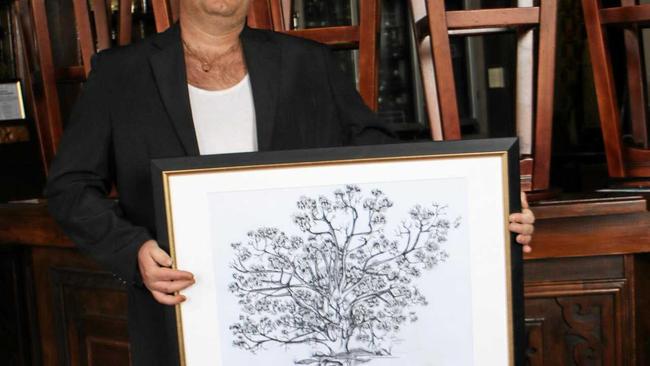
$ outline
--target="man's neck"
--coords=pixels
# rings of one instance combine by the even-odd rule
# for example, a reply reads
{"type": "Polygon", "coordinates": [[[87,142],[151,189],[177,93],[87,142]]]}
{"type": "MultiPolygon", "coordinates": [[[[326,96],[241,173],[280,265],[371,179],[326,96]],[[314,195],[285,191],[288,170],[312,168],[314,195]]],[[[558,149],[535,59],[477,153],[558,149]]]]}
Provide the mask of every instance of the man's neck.
{"type": "Polygon", "coordinates": [[[180,19],[181,33],[184,40],[195,48],[214,51],[218,53],[231,48],[238,43],[240,34],[244,27],[245,20],[239,21],[235,21],[221,17],[214,16],[209,19],[202,19],[206,17],[184,16],[181,10],[180,19]]]}
{"type": "Polygon", "coordinates": [[[245,22],[245,16],[236,17],[222,17],[214,14],[194,13],[189,9],[184,13],[181,7],[180,19],[181,33],[183,41],[187,78],[190,84],[206,90],[222,90],[234,86],[246,75],[247,71],[239,37],[245,22]]]}

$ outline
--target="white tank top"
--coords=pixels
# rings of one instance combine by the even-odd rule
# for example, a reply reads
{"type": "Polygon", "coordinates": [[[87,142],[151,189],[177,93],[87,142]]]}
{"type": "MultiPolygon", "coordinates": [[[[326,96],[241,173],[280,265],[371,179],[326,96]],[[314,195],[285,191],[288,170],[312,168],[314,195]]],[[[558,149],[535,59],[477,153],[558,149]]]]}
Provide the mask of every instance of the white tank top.
{"type": "Polygon", "coordinates": [[[201,155],[258,151],[255,113],[249,76],[247,74],[238,84],[228,89],[215,91],[210,91],[198,88],[188,84],[191,108],[199,149],[201,155]]]}

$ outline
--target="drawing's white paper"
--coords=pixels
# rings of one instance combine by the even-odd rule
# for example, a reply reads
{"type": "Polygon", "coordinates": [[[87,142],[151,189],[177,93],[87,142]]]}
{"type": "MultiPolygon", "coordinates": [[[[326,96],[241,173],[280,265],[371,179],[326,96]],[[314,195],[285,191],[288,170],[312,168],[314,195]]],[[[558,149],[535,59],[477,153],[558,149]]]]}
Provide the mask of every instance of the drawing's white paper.
{"type": "Polygon", "coordinates": [[[430,303],[426,308],[417,305],[413,310],[420,318],[417,323],[406,324],[392,348],[393,359],[374,358],[368,366],[393,365],[474,365],[479,366],[508,365],[511,358],[508,285],[508,268],[504,262],[507,257],[507,210],[504,206],[502,160],[500,156],[487,156],[470,159],[430,159],[394,162],[323,165],[243,171],[230,171],[170,176],[169,183],[177,266],[195,273],[197,283],[183,293],[189,298],[181,307],[186,366],[210,365],[223,366],[256,365],[290,365],[310,352],[306,347],[275,348],[270,345],[254,359],[245,351],[232,347],[232,334],[228,328],[239,311],[223,277],[229,274],[228,264],[232,254],[229,244],[234,241],[243,241],[247,231],[262,225],[275,226],[288,231],[292,228],[289,214],[295,212],[295,197],[289,192],[299,190],[303,196],[348,184],[356,184],[365,189],[378,184],[396,205],[390,209],[389,219],[400,216],[415,203],[440,202],[450,206],[449,217],[462,216],[462,223],[458,230],[452,230],[446,248],[450,255],[449,260],[424,273],[420,280],[430,303]],[[256,223],[261,219],[273,221],[266,223],[256,223]],[[403,184],[409,189],[395,189],[403,184]],[[462,243],[471,243],[471,247],[463,247],[462,243]]]}
{"type": "MultiPolygon", "coordinates": [[[[218,333],[225,336],[220,340],[221,354],[221,365],[251,365],[261,360],[270,365],[293,365],[295,361],[307,358],[315,351],[325,352],[323,348],[300,345],[285,347],[275,344],[269,344],[255,354],[232,346],[233,338],[229,326],[235,323],[242,312],[235,296],[228,291],[228,285],[232,280],[232,263],[234,256],[230,243],[247,241],[246,232],[262,227],[275,227],[290,235],[304,236],[292,222],[292,214],[297,213],[296,202],[302,196],[317,198],[321,195],[331,197],[336,189],[344,189],[343,185],[299,189],[287,189],[215,193],[208,195],[211,214],[213,257],[215,272],[216,293],[223,295],[213,300],[218,303],[218,333]]],[[[465,222],[449,233],[448,241],[440,246],[449,253],[449,258],[432,269],[423,271],[422,277],[415,280],[418,286],[429,302],[427,306],[414,306],[408,311],[415,311],[419,319],[414,323],[405,323],[402,330],[395,335],[398,340],[384,344],[391,349],[392,357],[378,357],[365,364],[369,366],[390,366],[398,362],[414,366],[443,365],[472,365],[471,343],[466,341],[472,338],[471,319],[471,291],[469,263],[469,237],[465,222]]],[[[409,210],[417,204],[427,206],[434,202],[446,206],[447,219],[453,220],[467,215],[467,193],[465,179],[450,179],[360,184],[363,196],[370,196],[371,189],[380,189],[395,204],[387,211],[385,233],[391,237],[400,222],[408,217],[409,210]]]]}

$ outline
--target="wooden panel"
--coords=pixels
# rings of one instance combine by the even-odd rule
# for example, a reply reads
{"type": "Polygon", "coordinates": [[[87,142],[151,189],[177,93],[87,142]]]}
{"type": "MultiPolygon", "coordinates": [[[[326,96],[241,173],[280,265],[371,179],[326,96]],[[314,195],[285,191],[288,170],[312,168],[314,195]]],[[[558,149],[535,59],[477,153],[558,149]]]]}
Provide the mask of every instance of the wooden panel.
{"type": "Polygon", "coordinates": [[[595,280],[598,279],[616,279],[625,278],[625,273],[624,260],[622,256],[598,256],[596,257],[587,257],[565,258],[537,260],[530,260],[525,263],[524,270],[524,279],[526,282],[547,281],[595,280]]]}
{"type": "Polygon", "coordinates": [[[66,249],[33,247],[32,252],[32,263],[39,328],[44,366],[67,365],[79,365],[82,359],[86,360],[85,347],[86,338],[90,336],[99,336],[119,342],[124,342],[126,338],[126,325],[125,294],[120,294],[120,283],[111,276],[97,270],[97,265],[74,250],[66,249]],[[97,322],[106,328],[97,327],[91,324],[92,320],[97,322]],[[88,299],[96,296],[95,302],[88,299]]]}
{"type": "Polygon", "coordinates": [[[531,244],[534,248],[533,252],[524,255],[526,259],[554,258],[565,257],[639,253],[650,252],[650,212],[604,216],[579,217],[539,220],[536,224],[536,231],[531,244]]]}
{"type": "MultiPolygon", "coordinates": [[[[605,208],[599,208],[597,201],[571,201],[552,211],[552,205],[547,205],[549,218],[539,219],[534,251],[529,257],[557,257],[543,260],[527,260],[524,265],[528,346],[527,353],[530,365],[568,365],[575,364],[630,365],[638,357],[637,366],[648,360],[650,322],[650,254],[636,255],[565,258],[569,256],[597,254],[604,250],[614,253],[621,249],[647,251],[648,235],[641,232],[650,220],[640,197],[603,200],[605,208]],[[591,206],[601,215],[566,217],[567,213],[588,212],[591,206]],[[621,212],[627,209],[639,210],[631,213],[606,215],[607,212],[621,212]]],[[[37,311],[43,351],[43,365],[78,364],[99,365],[123,365],[129,363],[129,348],[126,333],[126,297],[119,284],[109,274],[98,272],[94,264],[74,250],[39,246],[31,247],[37,311]]],[[[31,237],[43,241],[59,234],[37,233],[53,223],[47,219],[44,205],[6,205],[0,208],[0,243],[7,242],[2,237],[19,238],[31,237]],[[22,232],[14,231],[6,235],[2,225],[9,229],[12,223],[21,226],[22,232]]]]}
{"type": "MultiPolygon", "coordinates": [[[[551,202],[534,206],[533,210],[537,217],[536,234],[533,239],[534,251],[525,256],[530,259],[553,257],[607,254],[607,250],[619,253],[650,252],[649,244],[643,242],[649,235],[647,221],[650,217],[646,210],[646,201],[637,195],[632,197],[577,200],[565,202],[551,202]]],[[[21,244],[72,247],[71,241],[66,237],[47,212],[46,206],[42,204],[0,204],[0,242],[11,242],[21,244]]]]}
{"type": "Polygon", "coordinates": [[[72,242],[65,235],[48,213],[47,208],[44,204],[0,204],[0,243],[12,243],[28,245],[60,246],[65,247],[73,247],[72,242]]]}
{"type": "MultiPolygon", "coordinates": [[[[637,341],[637,334],[635,324],[637,318],[636,313],[637,309],[636,306],[637,280],[635,276],[635,266],[634,255],[624,255],[625,276],[630,290],[629,302],[630,300],[629,312],[625,314],[630,321],[630,327],[625,331],[627,343],[627,346],[634,347],[637,341]]],[[[637,356],[636,352],[629,352],[629,363],[632,365],[636,365],[637,356]]]]}
{"type": "Polygon", "coordinates": [[[117,341],[111,339],[107,339],[96,337],[88,337],[86,341],[87,357],[88,366],[111,365],[129,365],[131,362],[129,354],[129,343],[117,341]]]}
{"type": "MultiPolygon", "coordinates": [[[[535,7],[529,8],[511,8],[453,11],[447,12],[447,19],[446,24],[449,29],[486,28],[491,28],[526,25],[534,25],[539,23],[540,15],[539,8],[535,7]]],[[[430,9],[429,14],[433,14],[430,9]]]]}
{"type": "Polygon", "coordinates": [[[130,350],[128,342],[127,323],[127,300],[126,295],[118,281],[109,274],[92,271],[63,268],[58,265],[50,268],[54,297],[54,311],[57,327],[56,331],[59,342],[59,350],[68,351],[58,355],[63,359],[63,364],[80,365],[84,364],[83,360],[87,360],[89,365],[113,365],[116,360],[127,360],[119,365],[128,365],[130,358],[130,350]],[[112,348],[112,352],[105,351],[112,348]]]}
{"type": "Polygon", "coordinates": [[[562,201],[551,201],[534,205],[532,209],[537,218],[535,233],[532,244],[534,249],[532,253],[525,254],[526,259],[554,258],[637,253],[650,252],[650,227],[646,224],[650,218],[650,214],[647,210],[647,202],[643,197],[637,196],[602,198],[562,201]]]}
{"type": "Polygon", "coordinates": [[[636,345],[637,366],[650,365],[650,254],[644,255],[637,255],[633,257],[634,263],[635,301],[634,305],[636,324],[636,345]]]}
{"type": "Polygon", "coordinates": [[[0,359],[3,365],[9,365],[22,366],[35,365],[39,363],[39,355],[38,348],[34,346],[37,334],[35,326],[31,298],[31,290],[25,259],[27,252],[24,248],[0,247],[0,291],[2,295],[0,303],[0,359]]]}
{"type": "Polygon", "coordinates": [[[628,176],[650,177],[650,150],[630,147],[624,148],[624,155],[626,162],[626,172],[628,176]]]}
{"type": "Polygon", "coordinates": [[[632,324],[626,314],[630,310],[629,295],[625,279],[619,280],[529,284],[525,286],[526,306],[526,316],[528,323],[536,326],[542,334],[535,340],[535,363],[541,358],[543,365],[630,365],[630,354],[622,351],[632,349],[623,330],[629,330],[632,324]]]}
{"type": "Polygon", "coordinates": [[[553,219],[565,217],[581,217],[611,215],[637,213],[642,213],[647,211],[647,203],[646,199],[640,196],[630,196],[628,197],[596,198],[589,198],[568,200],[556,201],[548,201],[535,203],[532,209],[537,219],[553,219]]]}

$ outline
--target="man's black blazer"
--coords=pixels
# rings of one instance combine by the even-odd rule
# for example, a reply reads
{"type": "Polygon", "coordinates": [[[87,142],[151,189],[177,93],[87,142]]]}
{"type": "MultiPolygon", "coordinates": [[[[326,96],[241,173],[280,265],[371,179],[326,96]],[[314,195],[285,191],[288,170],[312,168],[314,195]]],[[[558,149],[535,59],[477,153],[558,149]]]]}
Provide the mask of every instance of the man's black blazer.
{"type": "MultiPolygon", "coordinates": [[[[137,267],[137,251],[144,242],[155,237],[152,189],[150,178],[150,160],[156,158],[199,155],[190,107],[180,29],[177,23],[166,31],[134,45],[103,51],[94,58],[92,71],[65,127],[65,133],[50,171],[46,192],[51,213],[78,247],[102,264],[124,283],[129,293],[129,331],[134,365],[174,365],[178,363],[175,331],[169,309],[157,303],[141,283],[137,267]],[[119,193],[119,202],[106,197],[114,183],[119,193]]],[[[245,59],[251,81],[257,124],[259,150],[276,150],[323,147],[380,142],[385,139],[383,128],[363,103],[355,88],[343,76],[326,47],[309,41],[270,32],[245,28],[241,35],[245,59]]]]}

